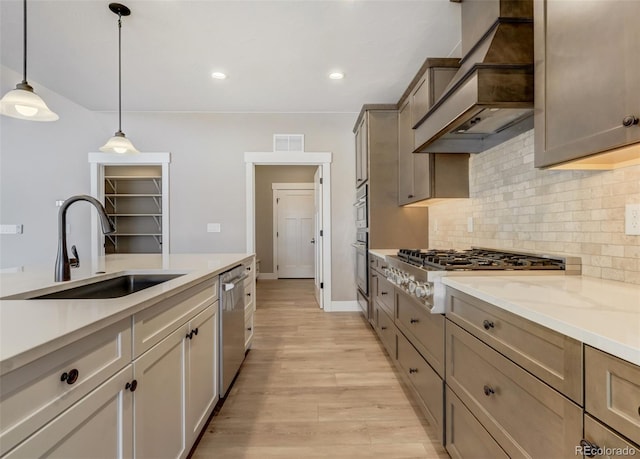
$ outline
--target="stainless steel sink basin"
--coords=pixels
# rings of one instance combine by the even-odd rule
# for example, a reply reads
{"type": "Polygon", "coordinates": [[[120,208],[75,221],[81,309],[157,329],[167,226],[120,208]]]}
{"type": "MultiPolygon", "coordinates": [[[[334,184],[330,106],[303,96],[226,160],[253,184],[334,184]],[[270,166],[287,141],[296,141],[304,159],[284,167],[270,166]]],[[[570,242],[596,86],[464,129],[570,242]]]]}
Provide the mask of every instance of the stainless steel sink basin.
{"type": "Polygon", "coordinates": [[[128,274],[67,289],[28,298],[29,299],[106,299],[122,297],[145,289],[162,283],[178,277],[185,274],[128,274]]]}

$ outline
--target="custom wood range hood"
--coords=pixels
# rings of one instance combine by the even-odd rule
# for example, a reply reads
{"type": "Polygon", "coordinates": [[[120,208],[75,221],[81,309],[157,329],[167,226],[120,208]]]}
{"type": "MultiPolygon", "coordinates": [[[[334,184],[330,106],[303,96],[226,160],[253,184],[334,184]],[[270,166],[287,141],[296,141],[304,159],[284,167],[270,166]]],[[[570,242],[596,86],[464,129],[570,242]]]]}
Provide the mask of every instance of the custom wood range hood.
{"type": "Polygon", "coordinates": [[[415,153],[471,153],[480,152],[499,144],[533,127],[534,85],[533,0],[465,0],[461,2],[462,22],[462,58],[460,62],[460,68],[441,96],[415,127],[415,153]]]}

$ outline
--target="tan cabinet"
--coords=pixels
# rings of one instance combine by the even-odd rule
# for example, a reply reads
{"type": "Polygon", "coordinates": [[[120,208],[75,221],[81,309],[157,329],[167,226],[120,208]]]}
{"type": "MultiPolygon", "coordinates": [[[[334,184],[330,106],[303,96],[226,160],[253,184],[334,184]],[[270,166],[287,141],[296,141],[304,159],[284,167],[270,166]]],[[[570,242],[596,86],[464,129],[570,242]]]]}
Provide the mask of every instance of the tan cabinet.
{"type": "Polygon", "coordinates": [[[638,20],[640,16],[640,2],[624,0],[600,0],[585,2],[572,2],[552,0],[534,1],[535,49],[535,106],[535,167],[548,167],[640,141],[640,124],[635,123],[640,117],[640,72],[638,20]]]}
{"type": "Polygon", "coordinates": [[[375,329],[381,341],[389,356],[395,361],[397,357],[396,344],[396,328],[392,319],[378,304],[374,304],[375,322],[375,329]]]}
{"type": "Polygon", "coordinates": [[[428,247],[428,219],[427,208],[398,208],[398,116],[396,104],[369,104],[363,106],[354,129],[356,136],[356,185],[367,182],[368,186],[368,242],[370,248],[381,249],[404,247],[428,247]],[[364,168],[368,162],[368,169],[365,175],[364,168]]]}
{"type": "Polygon", "coordinates": [[[394,285],[387,280],[383,275],[378,275],[376,280],[377,282],[376,294],[374,298],[374,302],[378,303],[380,307],[384,309],[391,318],[395,317],[395,303],[396,297],[394,285]]]}
{"type": "Polygon", "coordinates": [[[446,381],[448,385],[510,457],[575,457],[575,449],[582,437],[582,409],[577,405],[526,371],[461,328],[449,321],[446,328],[446,381]]]}
{"type": "Polygon", "coordinates": [[[405,380],[409,382],[415,391],[422,409],[429,421],[434,427],[441,442],[443,441],[444,430],[443,407],[443,382],[441,378],[424,359],[402,333],[397,333],[397,360],[399,368],[405,380]]]}
{"type": "Polygon", "coordinates": [[[582,453],[587,457],[592,457],[606,459],[614,457],[632,457],[640,454],[640,447],[637,443],[635,444],[628,441],[590,416],[585,414],[584,425],[584,438],[581,444],[580,453],[582,453]]]}
{"type": "Polygon", "coordinates": [[[416,147],[414,127],[419,124],[456,72],[458,65],[458,59],[427,59],[427,60],[399,103],[398,120],[398,205],[405,205],[433,198],[459,197],[469,197],[468,176],[468,154],[413,154],[416,147]]]}
{"type": "Polygon", "coordinates": [[[423,306],[412,297],[400,289],[396,289],[397,293],[397,306],[396,323],[398,327],[411,341],[415,347],[436,371],[442,379],[444,376],[444,316],[440,314],[432,314],[423,306]]]}
{"type": "Polygon", "coordinates": [[[445,393],[445,418],[447,419],[445,436],[446,440],[446,448],[451,457],[455,459],[477,458],[506,459],[509,457],[493,438],[489,434],[480,423],[464,405],[451,389],[446,388],[445,393]]]}
{"type": "Polygon", "coordinates": [[[356,188],[362,185],[368,180],[368,159],[369,155],[368,142],[367,115],[365,112],[356,129],[355,134],[356,167],[356,188]]]}
{"type": "Polygon", "coordinates": [[[579,404],[582,404],[582,343],[466,294],[452,289],[447,289],[446,317],[542,380],[579,404]]]}
{"type": "Polygon", "coordinates": [[[640,445],[640,367],[600,351],[589,346],[585,346],[585,410],[590,414],[636,443],[640,445]]]}

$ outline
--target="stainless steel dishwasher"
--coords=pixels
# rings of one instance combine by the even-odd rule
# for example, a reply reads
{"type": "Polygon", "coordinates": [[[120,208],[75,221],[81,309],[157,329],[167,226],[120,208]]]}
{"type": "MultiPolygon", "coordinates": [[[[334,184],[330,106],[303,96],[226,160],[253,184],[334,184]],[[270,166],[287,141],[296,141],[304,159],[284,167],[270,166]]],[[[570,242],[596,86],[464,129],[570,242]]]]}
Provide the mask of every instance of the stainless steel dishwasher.
{"type": "Polygon", "coordinates": [[[243,265],[239,265],[219,275],[220,293],[219,297],[220,317],[220,344],[219,348],[220,368],[220,397],[226,397],[228,390],[238,371],[245,357],[244,334],[244,281],[248,275],[243,265]]]}

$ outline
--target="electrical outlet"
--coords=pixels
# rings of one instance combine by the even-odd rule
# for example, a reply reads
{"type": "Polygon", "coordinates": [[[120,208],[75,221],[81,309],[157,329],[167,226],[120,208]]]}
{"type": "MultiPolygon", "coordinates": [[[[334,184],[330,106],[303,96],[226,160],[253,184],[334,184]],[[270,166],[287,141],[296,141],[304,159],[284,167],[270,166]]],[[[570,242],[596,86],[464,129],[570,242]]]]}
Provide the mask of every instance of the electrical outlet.
{"type": "Polygon", "coordinates": [[[474,228],[473,221],[473,216],[472,218],[471,216],[467,218],[467,231],[468,233],[472,233],[474,228]]]}
{"type": "Polygon", "coordinates": [[[640,204],[627,204],[625,207],[625,235],[640,235],[640,204]]]}
{"type": "Polygon", "coordinates": [[[0,225],[0,234],[22,234],[23,232],[23,225],[21,224],[10,224],[8,225],[0,225]]]}
{"type": "Polygon", "coordinates": [[[221,224],[219,223],[208,223],[207,226],[207,232],[213,233],[217,233],[221,232],[221,224]]]}

